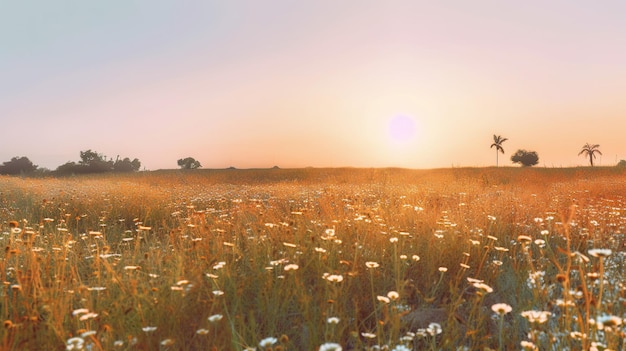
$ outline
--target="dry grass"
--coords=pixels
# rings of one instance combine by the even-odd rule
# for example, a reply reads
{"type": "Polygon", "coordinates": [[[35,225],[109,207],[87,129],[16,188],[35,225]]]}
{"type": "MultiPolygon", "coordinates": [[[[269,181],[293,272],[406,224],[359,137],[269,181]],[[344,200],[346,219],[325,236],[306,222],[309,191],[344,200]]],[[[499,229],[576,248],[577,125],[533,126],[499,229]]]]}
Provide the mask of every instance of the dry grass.
{"type": "Polygon", "coordinates": [[[330,350],[338,344],[345,350],[396,349],[531,349],[552,350],[623,349],[626,297],[623,282],[626,178],[620,169],[542,169],[492,168],[415,171],[399,169],[340,169],[173,171],[60,179],[0,178],[0,239],[6,248],[0,256],[0,270],[4,284],[0,296],[0,315],[4,321],[0,349],[183,350],[214,349],[218,350],[267,349],[266,343],[276,350],[330,350]],[[491,310],[497,302],[511,306],[513,311],[491,310]]]}

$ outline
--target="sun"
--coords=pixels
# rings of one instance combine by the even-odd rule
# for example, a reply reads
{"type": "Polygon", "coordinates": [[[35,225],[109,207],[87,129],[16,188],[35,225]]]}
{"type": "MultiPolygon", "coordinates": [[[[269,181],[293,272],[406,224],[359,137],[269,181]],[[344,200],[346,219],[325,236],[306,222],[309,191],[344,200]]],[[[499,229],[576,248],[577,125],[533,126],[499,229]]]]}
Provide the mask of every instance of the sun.
{"type": "Polygon", "coordinates": [[[386,166],[403,167],[410,167],[414,165],[417,160],[424,156],[419,152],[420,148],[425,142],[425,135],[421,119],[417,119],[414,115],[405,113],[393,113],[385,116],[379,119],[379,128],[376,132],[378,142],[375,151],[377,160],[382,164],[386,166]]]}
{"type": "Polygon", "coordinates": [[[395,144],[401,145],[405,145],[414,142],[417,136],[417,126],[415,120],[411,116],[400,114],[401,115],[396,115],[390,118],[388,124],[388,135],[391,142],[395,144]]]}

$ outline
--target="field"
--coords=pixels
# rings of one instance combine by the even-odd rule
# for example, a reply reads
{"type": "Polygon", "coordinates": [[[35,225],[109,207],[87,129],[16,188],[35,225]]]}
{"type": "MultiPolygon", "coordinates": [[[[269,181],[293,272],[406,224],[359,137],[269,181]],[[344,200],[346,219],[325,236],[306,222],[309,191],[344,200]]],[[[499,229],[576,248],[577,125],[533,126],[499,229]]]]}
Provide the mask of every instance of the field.
{"type": "Polygon", "coordinates": [[[165,171],[120,175],[62,178],[0,177],[0,240],[5,248],[0,255],[3,288],[0,292],[1,350],[298,350],[625,350],[623,321],[626,311],[625,263],[626,171],[616,168],[533,169],[529,168],[455,168],[434,170],[374,169],[305,169],[165,171]]]}

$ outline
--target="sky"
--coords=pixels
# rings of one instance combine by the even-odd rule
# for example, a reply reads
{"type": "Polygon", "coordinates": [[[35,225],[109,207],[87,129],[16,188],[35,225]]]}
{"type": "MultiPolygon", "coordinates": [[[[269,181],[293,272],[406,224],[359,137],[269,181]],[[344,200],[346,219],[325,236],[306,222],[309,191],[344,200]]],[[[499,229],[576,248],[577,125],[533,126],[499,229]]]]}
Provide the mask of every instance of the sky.
{"type": "Polygon", "coordinates": [[[577,155],[585,143],[600,144],[601,155],[595,164],[610,166],[626,156],[626,1],[486,1],[248,0],[210,1],[117,0],[97,1],[0,0],[0,163],[23,155],[39,166],[53,169],[69,161],[78,161],[80,151],[91,149],[109,157],[138,158],[146,170],[176,168],[179,158],[194,157],[206,168],[327,167],[392,167],[423,168],[495,166],[496,150],[490,147],[494,134],[507,138],[498,164],[511,165],[510,156],[520,148],[538,152],[540,167],[586,166],[589,160],[577,155]]]}

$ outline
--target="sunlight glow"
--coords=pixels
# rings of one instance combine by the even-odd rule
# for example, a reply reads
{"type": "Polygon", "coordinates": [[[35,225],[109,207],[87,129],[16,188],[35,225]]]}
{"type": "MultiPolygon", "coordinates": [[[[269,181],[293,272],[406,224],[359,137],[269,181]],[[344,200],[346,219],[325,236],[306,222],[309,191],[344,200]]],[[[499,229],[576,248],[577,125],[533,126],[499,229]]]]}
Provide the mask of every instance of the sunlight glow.
{"type": "Polygon", "coordinates": [[[413,142],[417,135],[417,127],[415,122],[413,118],[409,116],[405,115],[396,115],[391,118],[388,125],[388,131],[390,139],[393,143],[402,144],[407,144],[413,142]]]}

